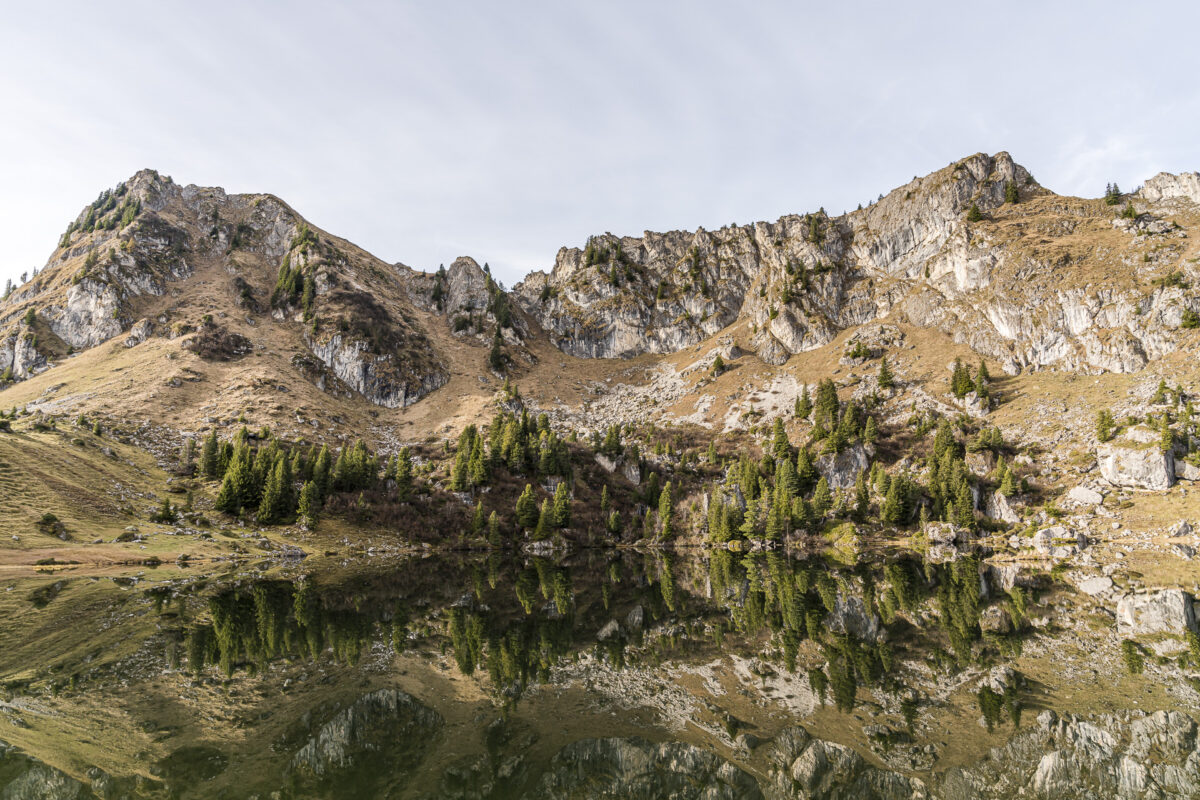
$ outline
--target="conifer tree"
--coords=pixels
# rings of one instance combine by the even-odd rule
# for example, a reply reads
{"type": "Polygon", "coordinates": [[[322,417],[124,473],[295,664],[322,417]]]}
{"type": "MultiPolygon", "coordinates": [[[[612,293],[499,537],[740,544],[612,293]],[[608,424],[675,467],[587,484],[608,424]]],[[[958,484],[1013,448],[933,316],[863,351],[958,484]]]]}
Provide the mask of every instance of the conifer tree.
{"type": "Polygon", "coordinates": [[[902,482],[898,476],[889,482],[889,486],[880,513],[881,520],[887,525],[898,525],[903,522],[904,510],[904,504],[901,495],[902,482]]]}
{"type": "Polygon", "coordinates": [[[802,395],[796,400],[794,412],[797,418],[803,419],[807,419],[812,411],[813,405],[810,396],[807,383],[802,387],[802,395]]]}
{"type": "Polygon", "coordinates": [[[892,389],[895,384],[893,374],[888,364],[886,355],[881,360],[878,375],[878,384],[881,389],[892,389]]]}
{"type": "Polygon", "coordinates": [[[823,475],[818,481],[814,490],[812,501],[813,511],[819,519],[823,519],[828,512],[832,508],[833,502],[832,494],[827,480],[823,475]]]}
{"type": "Polygon", "coordinates": [[[488,480],[487,462],[484,456],[482,436],[476,436],[473,442],[467,470],[467,479],[470,487],[479,487],[487,484],[488,480]]]}
{"type": "Polygon", "coordinates": [[[518,524],[521,528],[528,529],[535,527],[538,522],[538,506],[532,485],[527,483],[525,489],[518,499],[516,505],[516,516],[518,524]]]}
{"type": "Polygon", "coordinates": [[[254,479],[250,451],[246,445],[237,449],[225,473],[219,493],[214,505],[214,509],[234,515],[240,514],[244,506],[249,504],[255,495],[254,479]]]}
{"type": "Polygon", "coordinates": [[[571,498],[565,481],[561,481],[557,486],[555,491],[553,504],[554,520],[555,526],[560,529],[569,528],[571,524],[571,498]]]}
{"type": "Polygon", "coordinates": [[[873,444],[878,438],[878,429],[873,415],[867,417],[862,434],[862,441],[866,444],[873,444]]]}
{"type": "Polygon", "coordinates": [[[798,484],[798,492],[805,492],[815,485],[818,475],[818,473],[814,464],[811,453],[807,447],[801,447],[797,456],[796,469],[796,477],[798,484]]]}
{"type": "Polygon", "coordinates": [[[609,495],[607,483],[602,488],[600,500],[600,512],[602,518],[607,518],[611,510],[611,501],[609,495]]]}
{"type": "Polygon", "coordinates": [[[970,530],[975,528],[975,517],[969,482],[964,479],[960,484],[954,502],[954,525],[970,530]]]}
{"type": "Polygon", "coordinates": [[[773,443],[772,447],[775,458],[780,459],[790,459],[790,453],[791,449],[789,440],[781,418],[777,417],[774,422],[773,431],[773,443]]]}
{"type": "Polygon", "coordinates": [[[542,503],[539,512],[533,536],[534,540],[543,540],[548,539],[551,535],[555,526],[555,516],[552,504],[549,498],[545,498],[542,503]]]}
{"type": "Polygon", "coordinates": [[[480,499],[476,504],[472,520],[471,529],[473,535],[479,535],[483,532],[486,522],[482,501],[480,499]]]}
{"type": "Polygon", "coordinates": [[[258,522],[265,524],[273,524],[283,521],[291,512],[294,506],[292,495],[292,481],[289,461],[283,454],[279,454],[264,487],[257,515],[258,522]]]}
{"type": "Polygon", "coordinates": [[[215,428],[205,439],[202,447],[199,465],[199,470],[203,477],[214,480],[220,478],[219,445],[215,428]]]}
{"type": "Polygon", "coordinates": [[[1097,413],[1096,433],[1097,439],[1101,442],[1108,442],[1114,437],[1116,424],[1113,416],[1110,411],[1106,409],[1102,409],[1097,413]]]}
{"type": "Polygon", "coordinates": [[[1003,471],[998,491],[1002,495],[1006,497],[1010,497],[1014,495],[1016,491],[1015,478],[1013,472],[1010,467],[1005,467],[1003,471]]]}
{"type": "Polygon", "coordinates": [[[854,514],[856,519],[863,522],[868,516],[870,498],[866,475],[866,470],[860,470],[856,478],[855,487],[855,505],[854,514]]]}
{"type": "Polygon", "coordinates": [[[970,369],[963,364],[961,358],[956,358],[951,379],[951,388],[952,392],[957,398],[961,399],[974,388],[974,382],[971,375],[970,369]]]}
{"type": "Polygon", "coordinates": [[[494,509],[488,517],[488,539],[494,545],[499,545],[501,541],[500,530],[500,521],[497,513],[494,509]]]}
{"type": "Polygon", "coordinates": [[[1173,432],[1170,427],[1168,412],[1164,411],[1161,418],[1160,429],[1160,440],[1159,444],[1161,452],[1166,453],[1170,452],[1173,448],[1174,438],[1173,432]]]}
{"type": "Polygon", "coordinates": [[[313,481],[319,492],[321,497],[325,498],[329,495],[332,484],[331,465],[331,456],[327,445],[323,444],[313,467],[313,481]]]}
{"type": "Polygon", "coordinates": [[[672,519],[673,510],[672,497],[672,483],[668,481],[659,494],[658,515],[660,530],[660,537],[665,540],[673,539],[674,533],[672,519]]]}
{"type": "Polygon", "coordinates": [[[320,489],[312,479],[305,482],[301,489],[297,512],[300,521],[310,529],[315,529],[318,522],[321,500],[320,489]]]}
{"type": "Polygon", "coordinates": [[[397,498],[400,502],[405,502],[410,499],[413,487],[412,478],[412,461],[409,447],[403,447],[396,457],[394,473],[393,477],[395,481],[397,498]]]}

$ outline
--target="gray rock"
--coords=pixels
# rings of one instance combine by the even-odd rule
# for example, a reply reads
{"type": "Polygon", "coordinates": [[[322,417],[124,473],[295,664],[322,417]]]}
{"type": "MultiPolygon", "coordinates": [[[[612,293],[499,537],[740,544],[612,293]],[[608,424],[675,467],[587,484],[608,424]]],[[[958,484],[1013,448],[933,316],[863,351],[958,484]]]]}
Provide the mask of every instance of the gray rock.
{"type": "Polygon", "coordinates": [[[1116,612],[1118,633],[1122,635],[1140,635],[1158,633],[1175,633],[1180,634],[1197,629],[1192,596],[1180,589],[1165,589],[1160,591],[1136,593],[1123,596],[1118,602],[1116,612]]]}
{"type": "Polygon", "coordinates": [[[1115,486],[1160,490],[1169,489],[1175,482],[1174,458],[1172,452],[1163,453],[1156,447],[1133,448],[1110,443],[1098,446],[1097,455],[1100,471],[1104,479],[1115,486]]]}

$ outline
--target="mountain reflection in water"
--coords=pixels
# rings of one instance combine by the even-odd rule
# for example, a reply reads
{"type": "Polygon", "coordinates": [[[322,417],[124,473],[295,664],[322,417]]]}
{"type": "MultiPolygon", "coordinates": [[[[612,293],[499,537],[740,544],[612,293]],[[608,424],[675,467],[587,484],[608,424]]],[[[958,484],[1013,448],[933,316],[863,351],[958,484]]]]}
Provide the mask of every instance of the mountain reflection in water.
{"type": "Polygon", "coordinates": [[[1138,642],[1117,635],[1112,596],[1089,597],[1055,574],[1034,568],[989,565],[979,554],[959,554],[939,563],[912,551],[876,552],[843,560],[778,553],[590,551],[560,560],[503,554],[442,554],[399,562],[339,561],[214,573],[166,567],[132,576],[79,575],[70,571],[8,579],[3,594],[0,798],[508,798],[663,797],[675,798],[1194,797],[1200,795],[1194,636],[1165,634],[1138,642]]]}

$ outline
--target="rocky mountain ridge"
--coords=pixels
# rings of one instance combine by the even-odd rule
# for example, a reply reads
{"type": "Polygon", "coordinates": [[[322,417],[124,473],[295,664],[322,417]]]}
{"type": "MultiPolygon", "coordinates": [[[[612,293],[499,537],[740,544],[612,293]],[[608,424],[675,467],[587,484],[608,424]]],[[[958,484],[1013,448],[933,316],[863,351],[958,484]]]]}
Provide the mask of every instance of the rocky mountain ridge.
{"type": "Polygon", "coordinates": [[[782,364],[789,356],[827,345],[841,330],[887,318],[944,331],[1012,372],[1048,368],[1094,372],[1132,372],[1174,348],[1172,333],[1193,303],[1176,282],[1147,288],[1143,277],[1157,268],[1191,269],[1181,258],[1187,234],[1155,204],[1175,199],[1169,210],[1194,212],[1196,176],[1157,176],[1130,202],[1134,218],[1119,218],[1120,207],[1059,197],[1045,190],[1006,153],[974,155],[899,188],[865,208],[836,217],[821,212],[711,231],[652,233],[639,237],[595,236],[585,248],[562,248],[550,273],[534,272],[514,289],[520,304],[543,324],[564,351],[581,357],[625,357],[643,353],[669,353],[693,345],[738,321],[749,327],[757,354],[768,364],[782,364]],[[1094,268],[1115,263],[1120,273],[1094,268]]]}

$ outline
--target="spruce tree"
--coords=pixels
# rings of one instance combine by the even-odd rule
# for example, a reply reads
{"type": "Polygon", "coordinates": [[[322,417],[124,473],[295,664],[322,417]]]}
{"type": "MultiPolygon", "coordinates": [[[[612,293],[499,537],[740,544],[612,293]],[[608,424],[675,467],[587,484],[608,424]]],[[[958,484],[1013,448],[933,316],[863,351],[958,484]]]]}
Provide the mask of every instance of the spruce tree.
{"type": "Polygon", "coordinates": [[[544,498],[539,511],[533,536],[534,540],[543,540],[548,539],[551,535],[555,526],[554,522],[555,516],[552,504],[549,498],[544,498]]]}
{"type": "Polygon", "coordinates": [[[214,505],[215,509],[235,516],[241,513],[244,506],[251,502],[254,494],[254,479],[249,448],[244,446],[237,449],[225,473],[219,493],[214,505]]]}
{"type": "Polygon", "coordinates": [[[409,447],[403,447],[397,456],[394,474],[397,498],[401,502],[405,502],[410,499],[413,487],[412,478],[412,462],[409,447]]]}
{"type": "Polygon", "coordinates": [[[895,386],[893,374],[888,364],[886,356],[881,359],[878,375],[878,384],[881,389],[891,389],[895,386]]]}
{"type": "Polygon", "coordinates": [[[865,521],[869,512],[869,504],[870,500],[866,474],[866,470],[860,470],[856,478],[855,489],[855,505],[854,514],[856,519],[860,521],[865,521]]]}
{"type": "Polygon", "coordinates": [[[880,512],[881,520],[887,525],[900,525],[903,521],[904,504],[900,494],[902,481],[898,477],[891,480],[880,512]]]}
{"type": "Polygon", "coordinates": [[[557,485],[554,496],[553,506],[555,526],[561,529],[569,528],[571,524],[571,498],[565,480],[557,485]]]}
{"type": "Polygon", "coordinates": [[[823,475],[818,481],[814,490],[812,501],[813,509],[818,518],[823,519],[830,509],[832,508],[833,502],[832,494],[827,480],[823,475]]]}
{"type": "Polygon", "coordinates": [[[222,477],[220,473],[219,445],[215,428],[205,439],[202,447],[199,465],[199,470],[203,477],[214,480],[222,477]]]}
{"type": "Polygon", "coordinates": [[[863,443],[868,444],[873,444],[878,438],[878,429],[873,415],[868,417],[863,429],[862,438],[863,443]]]}
{"type": "Polygon", "coordinates": [[[301,489],[297,511],[298,517],[303,524],[310,529],[315,529],[318,520],[321,503],[320,489],[314,481],[310,480],[305,482],[301,489]]]}
{"type": "Polygon", "coordinates": [[[971,492],[969,482],[964,479],[960,484],[954,501],[953,522],[959,527],[970,530],[975,528],[975,518],[971,492]]]}
{"type": "Polygon", "coordinates": [[[1015,204],[1020,202],[1018,187],[1015,182],[1010,181],[1005,184],[1005,203],[1015,204]]]}
{"type": "Polygon", "coordinates": [[[482,436],[475,436],[470,457],[468,461],[467,478],[470,487],[478,487],[486,485],[488,481],[487,463],[484,454],[482,436]]]}
{"type": "Polygon", "coordinates": [[[1173,432],[1170,427],[1169,415],[1165,410],[1161,417],[1160,428],[1160,440],[1159,444],[1161,452],[1166,453],[1170,452],[1173,448],[1174,440],[1173,432]]]}
{"type": "Polygon", "coordinates": [[[537,525],[538,519],[538,507],[532,484],[526,484],[525,489],[518,499],[516,505],[516,517],[519,526],[524,529],[530,529],[537,525]]]}
{"type": "Polygon", "coordinates": [[[275,463],[265,484],[257,514],[258,521],[263,524],[274,524],[282,521],[289,516],[294,506],[290,465],[288,459],[281,453],[276,459],[275,463]]]}
{"type": "Polygon", "coordinates": [[[803,419],[807,419],[812,411],[813,405],[809,393],[808,386],[806,383],[802,389],[802,395],[796,400],[794,412],[797,418],[803,419]]]}
{"type": "Polygon", "coordinates": [[[1010,467],[1005,467],[1001,478],[998,491],[1002,495],[1006,497],[1010,497],[1015,494],[1016,490],[1015,479],[1013,472],[1010,467]]]}
{"type": "Polygon", "coordinates": [[[660,493],[658,507],[658,516],[660,531],[660,536],[664,541],[673,538],[674,534],[672,519],[673,510],[672,495],[672,486],[671,482],[667,482],[660,493]]]}
{"type": "Polygon", "coordinates": [[[780,459],[790,459],[791,447],[782,419],[777,417],[774,422],[773,431],[773,443],[772,447],[775,458],[780,459]]]}
{"type": "Polygon", "coordinates": [[[331,456],[327,445],[323,444],[313,467],[313,481],[323,499],[328,496],[332,486],[331,463],[331,456]]]}
{"type": "Polygon", "coordinates": [[[483,532],[486,522],[482,501],[481,500],[476,502],[471,527],[471,531],[473,535],[479,535],[483,532]]]}

